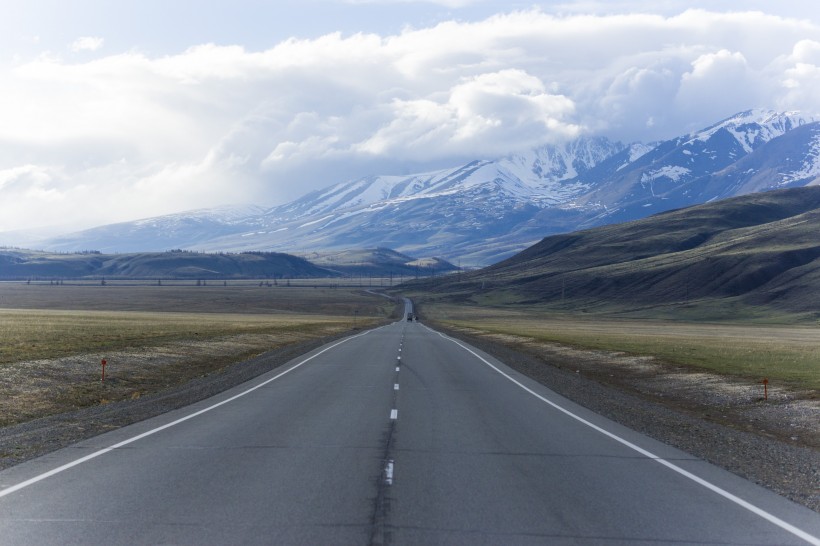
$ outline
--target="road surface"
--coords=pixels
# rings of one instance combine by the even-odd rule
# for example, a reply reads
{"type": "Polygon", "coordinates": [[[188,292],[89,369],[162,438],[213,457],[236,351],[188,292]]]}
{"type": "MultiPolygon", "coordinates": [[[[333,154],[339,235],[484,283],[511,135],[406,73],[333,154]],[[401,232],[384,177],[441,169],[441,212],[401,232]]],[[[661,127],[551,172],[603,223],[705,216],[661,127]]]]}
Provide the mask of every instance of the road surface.
{"type": "Polygon", "coordinates": [[[820,544],[820,515],[695,458],[633,432],[577,406],[515,372],[475,348],[434,332],[422,323],[403,321],[329,344],[251,382],[200,403],[107,434],[0,472],[0,545],[223,544],[820,544]]]}

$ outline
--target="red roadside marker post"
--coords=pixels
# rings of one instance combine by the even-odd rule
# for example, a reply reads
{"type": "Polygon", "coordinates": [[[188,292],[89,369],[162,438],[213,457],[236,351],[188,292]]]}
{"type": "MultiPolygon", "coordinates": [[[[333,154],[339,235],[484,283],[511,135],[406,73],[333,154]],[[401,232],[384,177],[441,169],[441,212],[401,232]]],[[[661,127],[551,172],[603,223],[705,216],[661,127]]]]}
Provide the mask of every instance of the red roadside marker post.
{"type": "Polygon", "coordinates": [[[764,387],[764,400],[767,401],[768,399],[768,394],[767,390],[768,382],[769,382],[768,378],[764,378],[762,382],[762,383],[764,387]]]}
{"type": "Polygon", "coordinates": [[[105,368],[107,363],[106,359],[102,359],[101,361],[102,373],[101,378],[101,382],[104,382],[105,380],[105,368]]]}

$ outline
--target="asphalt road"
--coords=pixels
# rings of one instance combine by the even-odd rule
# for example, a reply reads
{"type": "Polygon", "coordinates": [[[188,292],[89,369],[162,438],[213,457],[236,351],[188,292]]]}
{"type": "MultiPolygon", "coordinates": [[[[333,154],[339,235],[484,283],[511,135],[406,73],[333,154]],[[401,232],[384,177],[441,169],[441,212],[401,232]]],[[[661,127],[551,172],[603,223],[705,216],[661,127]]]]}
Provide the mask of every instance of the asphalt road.
{"type": "Polygon", "coordinates": [[[419,323],[403,321],[330,344],[253,381],[214,398],[108,434],[0,472],[0,544],[29,545],[210,544],[820,544],[820,515],[693,457],[635,433],[575,405],[463,343],[444,337],[419,323]]]}

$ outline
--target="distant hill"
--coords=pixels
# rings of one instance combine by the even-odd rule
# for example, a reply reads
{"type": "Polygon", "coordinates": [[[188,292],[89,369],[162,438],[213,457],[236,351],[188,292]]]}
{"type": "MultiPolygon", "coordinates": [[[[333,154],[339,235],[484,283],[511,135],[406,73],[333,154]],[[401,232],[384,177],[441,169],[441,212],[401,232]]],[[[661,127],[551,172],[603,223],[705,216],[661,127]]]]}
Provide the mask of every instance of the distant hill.
{"type": "Polygon", "coordinates": [[[434,276],[454,271],[458,269],[455,265],[438,258],[415,258],[388,248],[376,248],[372,249],[351,249],[338,251],[318,252],[311,252],[302,256],[314,264],[327,269],[338,272],[347,276],[388,275],[410,277],[423,277],[434,276]]]}
{"type": "Polygon", "coordinates": [[[254,252],[235,254],[211,254],[183,251],[173,251],[158,253],[141,253],[109,255],[93,252],[62,254],[12,249],[0,249],[0,279],[65,279],[92,278],[171,279],[295,278],[338,277],[340,273],[317,266],[302,258],[280,253],[254,252]]]}
{"type": "Polygon", "coordinates": [[[753,194],[659,214],[641,220],[549,237],[509,259],[479,271],[410,285],[445,298],[465,302],[541,305],[570,310],[598,310],[675,309],[698,308],[704,313],[717,316],[763,308],[767,312],[797,314],[813,320],[820,318],[820,187],[814,186],[753,194]]]}
{"type": "Polygon", "coordinates": [[[0,280],[23,279],[73,279],[84,278],[173,279],[304,278],[324,278],[366,276],[381,277],[425,277],[449,272],[458,268],[448,262],[436,258],[418,259],[387,249],[349,250],[330,253],[314,253],[302,257],[272,252],[204,253],[178,250],[174,251],[119,254],[105,254],[95,251],[71,253],[56,253],[17,249],[0,249],[0,280]]]}

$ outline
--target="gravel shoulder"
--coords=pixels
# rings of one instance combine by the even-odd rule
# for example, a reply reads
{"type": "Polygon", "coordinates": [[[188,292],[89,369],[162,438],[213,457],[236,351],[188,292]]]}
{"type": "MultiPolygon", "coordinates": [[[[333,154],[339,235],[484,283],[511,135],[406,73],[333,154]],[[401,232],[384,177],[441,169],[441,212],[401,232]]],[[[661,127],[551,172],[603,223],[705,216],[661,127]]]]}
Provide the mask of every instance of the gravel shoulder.
{"type": "Polygon", "coordinates": [[[687,452],[773,491],[820,513],[820,455],[818,418],[820,407],[819,401],[800,398],[800,393],[774,392],[770,397],[771,404],[762,405],[758,387],[724,378],[674,369],[665,374],[658,374],[659,363],[618,354],[573,349],[559,345],[527,342],[523,339],[455,329],[436,323],[437,329],[471,344],[567,398],[632,429],[687,452]],[[733,392],[731,405],[726,398],[729,392],[733,392]]]}
{"type": "Polygon", "coordinates": [[[332,341],[356,333],[348,330],[340,333],[289,344],[264,353],[258,356],[223,366],[217,371],[189,380],[182,384],[132,399],[126,399],[35,419],[11,426],[0,428],[0,470],[70,445],[88,438],[183,407],[217,394],[276,368],[314,349],[332,341]]]}

